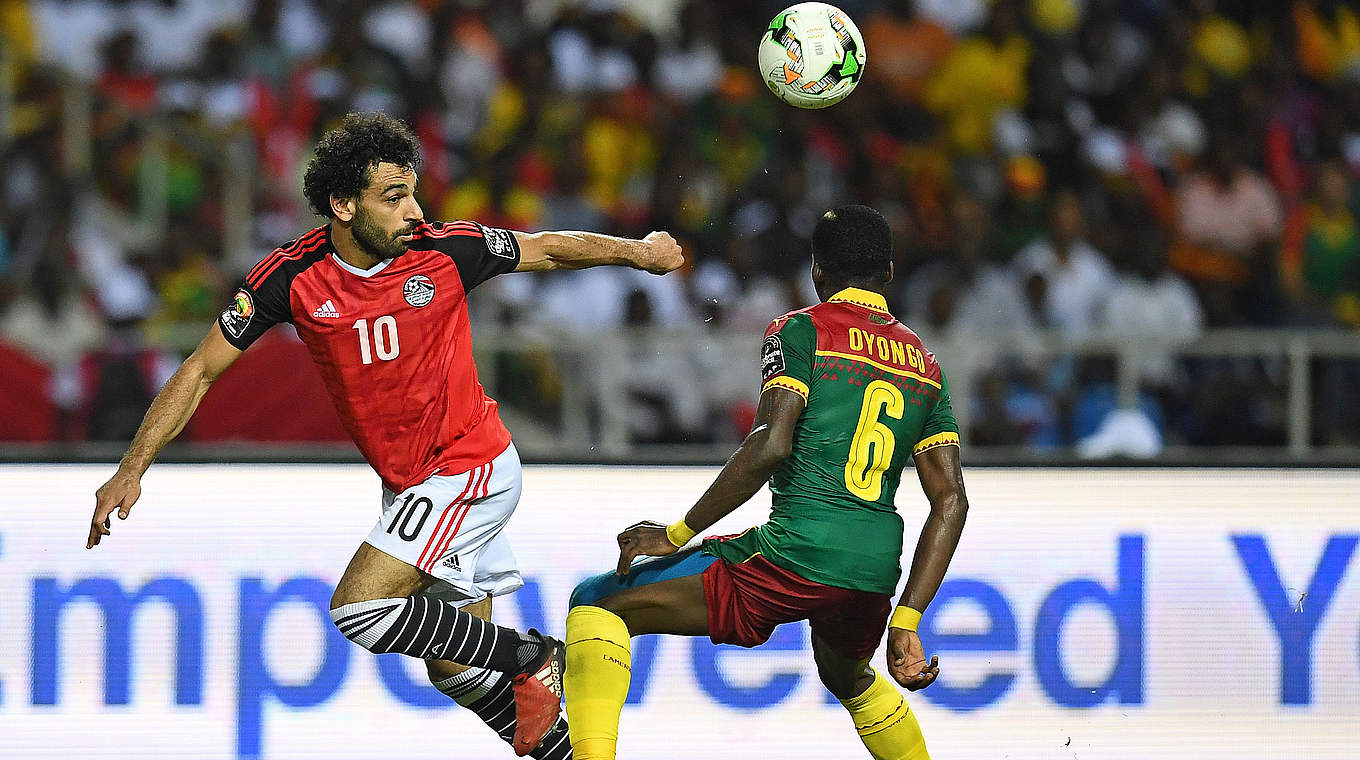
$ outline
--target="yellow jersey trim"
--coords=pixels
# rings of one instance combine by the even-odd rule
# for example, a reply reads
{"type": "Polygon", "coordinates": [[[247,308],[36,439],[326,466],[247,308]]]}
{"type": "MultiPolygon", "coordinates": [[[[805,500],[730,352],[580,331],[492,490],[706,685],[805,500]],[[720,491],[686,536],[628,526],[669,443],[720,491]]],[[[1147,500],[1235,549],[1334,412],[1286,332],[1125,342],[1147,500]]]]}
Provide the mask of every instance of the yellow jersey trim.
{"type": "Polygon", "coordinates": [[[885,298],[880,294],[859,288],[849,287],[838,292],[828,299],[826,303],[848,303],[870,309],[891,316],[885,298]]]}
{"type": "Polygon", "coordinates": [[[816,356],[828,356],[866,363],[888,372],[918,380],[937,389],[942,389],[941,383],[909,370],[883,364],[867,357],[832,351],[816,351],[816,356]]]}
{"type": "Polygon", "coordinates": [[[798,394],[806,401],[808,400],[810,391],[808,386],[798,379],[786,376],[777,376],[765,382],[761,389],[762,393],[771,388],[781,388],[798,394]]]}
{"type": "Polygon", "coordinates": [[[917,455],[927,450],[947,445],[960,446],[960,441],[957,433],[951,432],[944,432],[924,439],[916,444],[913,450],[913,456],[917,455]]]}

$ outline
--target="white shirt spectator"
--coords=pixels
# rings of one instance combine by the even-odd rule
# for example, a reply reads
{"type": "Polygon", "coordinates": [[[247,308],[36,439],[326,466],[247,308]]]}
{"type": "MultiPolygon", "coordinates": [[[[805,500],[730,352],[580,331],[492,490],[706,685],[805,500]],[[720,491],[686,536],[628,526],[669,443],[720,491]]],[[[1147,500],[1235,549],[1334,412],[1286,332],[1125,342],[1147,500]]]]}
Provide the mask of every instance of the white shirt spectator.
{"type": "Polygon", "coordinates": [[[1047,317],[1052,327],[1065,333],[1074,335],[1088,333],[1096,327],[1102,307],[1114,287],[1115,272],[1103,254],[1084,241],[1078,240],[1072,243],[1065,260],[1060,259],[1051,242],[1044,237],[1028,245],[1017,254],[1013,264],[1018,280],[1022,282],[1036,273],[1044,277],[1047,284],[1047,317]]]}
{"type": "MultiPolygon", "coordinates": [[[[1191,340],[1201,333],[1204,323],[1203,313],[1194,292],[1185,281],[1167,271],[1152,281],[1133,275],[1120,276],[1102,313],[1101,324],[1104,330],[1114,335],[1147,336],[1182,342],[1191,340]]],[[[1170,383],[1176,368],[1170,353],[1149,348],[1138,352],[1138,376],[1143,380],[1161,384],[1170,383]]]]}
{"type": "Polygon", "coordinates": [[[1163,169],[1172,168],[1177,156],[1199,156],[1207,141],[1207,129],[1197,113],[1187,105],[1174,101],[1168,101],[1156,116],[1146,122],[1139,131],[1138,139],[1149,162],[1163,169]]]}
{"type": "Polygon", "coordinates": [[[536,319],[568,329],[583,331],[622,326],[627,296],[634,290],[644,290],[652,306],[655,324],[664,328],[692,326],[695,321],[680,278],[676,276],[658,277],[641,271],[607,267],[552,273],[543,277],[536,319]]]}
{"type": "Polygon", "coordinates": [[[153,0],[142,0],[122,6],[98,0],[40,0],[31,4],[41,58],[81,78],[93,80],[99,72],[101,49],[104,41],[127,28],[137,33],[141,58],[152,70],[167,71],[189,67],[197,60],[207,39],[217,30],[241,25],[245,20],[249,5],[215,0],[180,0],[171,7],[153,0]]]}
{"type": "Polygon", "coordinates": [[[638,82],[639,74],[632,60],[622,51],[611,47],[596,51],[584,33],[574,28],[563,28],[553,33],[548,41],[548,48],[557,82],[564,91],[571,93],[598,91],[603,92],[619,92],[638,82]]]}
{"type": "Polygon", "coordinates": [[[716,48],[704,41],[688,49],[671,49],[662,53],[654,65],[654,79],[657,87],[671,97],[686,103],[696,100],[715,88],[722,73],[722,59],[716,48]]]}
{"type": "Polygon", "coordinates": [[[102,345],[105,334],[104,324],[98,313],[79,295],[73,294],[64,297],[56,313],[51,313],[33,296],[24,293],[0,317],[0,336],[47,364],[58,368],[73,364],[86,352],[102,345]]]}
{"type": "Polygon", "coordinates": [[[915,0],[915,10],[922,16],[946,28],[953,36],[958,37],[982,26],[987,19],[990,3],[985,0],[915,0]]]}
{"type": "Polygon", "coordinates": [[[362,22],[365,37],[370,44],[386,51],[403,62],[410,70],[427,74],[433,31],[427,12],[408,0],[396,2],[387,2],[369,10],[362,22]]]}

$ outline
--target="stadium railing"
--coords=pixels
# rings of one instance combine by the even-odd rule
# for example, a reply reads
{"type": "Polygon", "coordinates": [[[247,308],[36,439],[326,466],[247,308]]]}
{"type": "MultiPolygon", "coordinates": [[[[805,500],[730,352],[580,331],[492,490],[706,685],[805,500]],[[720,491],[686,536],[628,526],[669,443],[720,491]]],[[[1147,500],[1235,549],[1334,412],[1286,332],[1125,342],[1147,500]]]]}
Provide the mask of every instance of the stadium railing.
{"type": "MultiPolygon", "coordinates": [[[[760,334],[734,330],[619,329],[586,334],[483,324],[474,327],[474,349],[482,383],[497,401],[526,461],[673,464],[709,464],[724,461],[740,436],[741,406],[753,403],[759,382],[755,356],[760,334]],[[692,384],[704,403],[704,422],[696,432],[703,443],[637,443],[630,395],[642,387],[650,404],[666,397],[666,382],[692,384]],[[639,364],[656,359],[668,362],[671,369],[689,366],[688,376],[667,377],[657,386],[654,375],[639,376],[639,364]]],[[[1334,410],[1320,408],[1314,386],[1320,362],[1333,362],[1352,378],[1360,366],[1360,334],[1342,331],[1237,329],[1209,331],[1190,341],[1159,341],[1145,337],[1096,336],[1073,338],[1041,333],[985,334],[930,341],[947,373],[970,464],[1018,465],[1092,464],[1071,446],[981,445],[968,439],[978,416],[979,383],[997,366],[1078,366],[1081,359],[1104,358],[1110,371],[1101,382],[1115,387],[1119,406],[1134,406],[1144,388],[1142,367],[1150,354],[1164,355],[1181,367],[1188,359],[1244,363],[1270,382],[1261,383],[1261,400],[1279,410],[1284,444],[1209,446],[1169,443],[1144,462],[1162,465],[1241,465],[1360,466],[1360,445],[1319,445],[1314,434],[1320,417],[1334,410]]],[[[174,461],[357,461],[357,452],[350,445],[244,443],[227,445],[173,444],[163,458],[174,461]]],[[[15,461],[115,461],[122,452],[122,444],[77,444],[0,445],[0,459],[15,461]]],[[[178,325],[159,334],[170,347],[187,353],[201,335],[202,325],[178,325]]],[[[1360,406],[1360,386],[1343,386],[1342,402],[1360,406]]]]}

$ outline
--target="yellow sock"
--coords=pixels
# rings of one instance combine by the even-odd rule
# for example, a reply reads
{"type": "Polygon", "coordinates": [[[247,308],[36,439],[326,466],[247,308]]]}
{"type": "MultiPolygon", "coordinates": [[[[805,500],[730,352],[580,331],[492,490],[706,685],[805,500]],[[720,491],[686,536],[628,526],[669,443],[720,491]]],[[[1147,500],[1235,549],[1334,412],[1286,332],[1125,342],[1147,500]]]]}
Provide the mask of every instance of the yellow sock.
{"type": "Polygon", "coordinates": [[[570,739],[575,760],[615,760],[620,715],[629,690],[631,673],[630,636],[624,621],[609,611],[594,606],[578,606],[569,611],[566,628],[566,667],[564,687],[570,739]]]}
{"type": "Polygon", "coordinates": [[[857,732],[874,760],[929,760],[923,736],[914,713],[910,711],[904,697],[883,675],[875,672],[875,680],[866,691],[856,697],[841,701],[852,717],[857,732]]]}

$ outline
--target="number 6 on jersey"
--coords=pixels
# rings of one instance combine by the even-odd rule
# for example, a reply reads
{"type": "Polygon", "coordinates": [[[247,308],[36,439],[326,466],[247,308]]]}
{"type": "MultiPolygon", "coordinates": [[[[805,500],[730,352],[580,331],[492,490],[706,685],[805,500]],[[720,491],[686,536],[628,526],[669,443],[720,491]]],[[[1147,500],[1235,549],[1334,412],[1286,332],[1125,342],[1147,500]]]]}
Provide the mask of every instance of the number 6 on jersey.
{"type": "MultiPolygon", "coordinates": [[[[390,361],[398,356],[400,348],[395,316],[385,315],[374,319],[372,333],[372,346],[379,360],[390,361]]],[[[367,319],[358,319],[352,327],[359,332],[360,351],[362,363],[368,365],[373,363],[373,353],[370,349],[370,341],[369,328],[367,319]]]]}
{"type": "Polygon", "coordinates": [[[894,419],[902,419],[905,407],[904,394],[895,386],[882,380],[876,380],[869,383],[865,389],[861,410],[845,468],[846,486],[851,493],[867,501],[876,502],[881,494],[883,475],[891,462],[895,447],[895,438],[891,429],[879,420],[880,415],[885,414],[894,419]]]}

